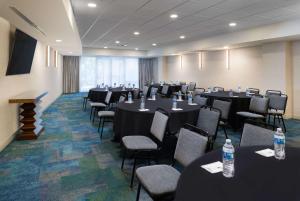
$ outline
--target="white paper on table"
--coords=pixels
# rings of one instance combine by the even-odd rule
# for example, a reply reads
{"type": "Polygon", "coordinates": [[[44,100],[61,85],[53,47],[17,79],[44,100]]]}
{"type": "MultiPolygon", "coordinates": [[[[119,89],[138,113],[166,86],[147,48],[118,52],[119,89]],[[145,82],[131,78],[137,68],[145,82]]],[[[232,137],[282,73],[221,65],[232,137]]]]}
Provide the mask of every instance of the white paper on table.
{"type": "Polygon", "coordinates": [[[274,155],[274,150],[268,148],[263,150],[258,151],[254,152],[262,156],[267,157],[273,157],[274,155]]]}
{"type": "Polygon", "coordinates": [[[196,103],[190,103],[187,105],[199,105],[196,103]]]}
{"type": "Polygon", "coordinates": [[[177,99],[177,102],[182,102],[184,100],[182,99],[177,99]]]}
{"type": "Polygon", "coordinates": [[[132,101],[125,101],[125,103],[130,104],[135,103],[132,101]]]}
{"type": "Polygon", "coordinates": [[[149,109],[139,109],[139,111],[144,112],[145,111],[149,111],[149,109]]]}
{"type": "Polygon", "coordinates": [[[147,100],[154,101],[157,99],[148,98],[147,100]]]}
{"type": "Polygon", "coordinates": [[[233,96],[231,97],[240,97],[235,95],[233,96]]]}
{"type": "Polygon", "coordinates": [[[223,170],[223,163],[219,161],[215,162],[209,164],[203,165],[201,167],[209,172],[213,174],[220,172],[224,171],[223,170]]]}
{"type": "Polygon", "coordinates": [[[182,111],[184,109],[180,108],[172,108],[173,111],[182,111]]]}

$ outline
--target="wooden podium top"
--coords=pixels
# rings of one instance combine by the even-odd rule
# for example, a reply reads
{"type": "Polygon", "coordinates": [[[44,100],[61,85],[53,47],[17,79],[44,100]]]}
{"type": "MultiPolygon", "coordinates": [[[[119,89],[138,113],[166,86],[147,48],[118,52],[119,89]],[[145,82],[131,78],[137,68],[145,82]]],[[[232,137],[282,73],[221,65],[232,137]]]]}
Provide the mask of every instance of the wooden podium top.
{"type": "Polygon", "coordinates": [[[34,103],[38,101],[48,93],[48,92],[29,91],[28,91],[13,97],[10,100],[9,98],[9,103],[34,103]]]}

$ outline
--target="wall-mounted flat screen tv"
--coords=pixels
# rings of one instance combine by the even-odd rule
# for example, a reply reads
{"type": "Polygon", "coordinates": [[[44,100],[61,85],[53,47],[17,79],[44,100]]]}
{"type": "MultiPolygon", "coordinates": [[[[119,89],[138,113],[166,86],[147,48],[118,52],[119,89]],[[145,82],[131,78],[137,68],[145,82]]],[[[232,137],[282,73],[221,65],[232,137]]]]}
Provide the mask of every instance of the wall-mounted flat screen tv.
{"type": "Polygon", "coordinates": [[[11,75],[26,74],[30,73],[34,55],[36,47],[37,42],[38,41],[25,33],[17,29],[16,30],[14,37],[14,41],[12,49],[12,51],[9,63],[7,70],[6,75],[11,75]]]}

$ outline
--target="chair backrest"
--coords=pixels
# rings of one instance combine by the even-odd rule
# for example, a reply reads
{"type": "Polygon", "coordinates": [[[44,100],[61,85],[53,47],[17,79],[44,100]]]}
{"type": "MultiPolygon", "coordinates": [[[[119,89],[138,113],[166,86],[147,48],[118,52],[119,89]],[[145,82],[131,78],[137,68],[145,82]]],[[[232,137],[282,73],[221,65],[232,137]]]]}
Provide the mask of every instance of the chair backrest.
{"type": "Polygon", "coordinates": [[[153,136],[162,143],[164,136],[166,129],[169,117],[161,112],[160,111],[156,111],[154,115],[150,131],[153,136]]]}
{"type": "Polygon", "coordinates": [[[205,92],[205,89],[203,88],[195,88],[194,92],[193,93],[194,96],[199,95],[205,92]]]}
{"type": "Polygon", "coordinates": [[[119,97],[119,101],[117,102],[124,102],[126,100],[126,96],[127,95],[123,94],[119,97]]]}
{"type": "Polygon", "coordinates": [[[212,107],[215,108],[219,109],[221,112],[221,119],[224,120],[228,120],[228,118],[232,102],[230,101],[219,100],[215,99],[213,103],[212,107]]]}
{"type": "Polygon", "coordinates": [[[204,155],[207,148],[208,141],[208,137],[207,136],[203,136],[198,133],[192,131],[184,128],[181,128],[178,139],[175,151],[174,158],[178,162],[185,167],[187,166],[196,159],[204,155]]]}
{"type": "Polygon", "coordinates": [[[148,86],[144,86],[143,89],[143,93],[145,97],[148,95],[149,86],[148,88],[148,86]]]}
{"type": "Polygon", "coordinates": [[[111,96],[112,96],[112,92],[110,91],[108,91],[106,95],[105,102],[107,104],[111,103],[110,102],[111,96]]]}
{"type": "Polygon", "coordinates": [[[184,95],[186,93],[188,89],[188,85],[182,85],[181,87],[181,91],[184,95]]]}
{"type": "Polygon", "coordinates": [[[271,109],[280,110],[285,112],[287,103],[287,99],[288,99],[287,95],[280,95],[282,96],[274,95],[270,95],[269,97],[268,95],[269,101],[269,109],[271,109]]]}
{"type": "Polygon", "coordinates": [[[224,88],[222,87],[217,87],[217,86],[213,88],[213,91],[224,91],[224,88]]]}
{"type": "Polygon", "coordinates": [[[133,89],[133,97],[134,99],[138,99],[140,90],[138,88],[134,88],[136,89],[133,89]]]}
{"type": "Polygon", "coordinates": [[[201,95],[196,95],[194,98],[194,102],[201,106],[207,105],[207,103],[208,99],[204,97],[199,96],[201,95]]]}
{"type": "Polygon", "coordinates": [[[188,86],[188,91],[194,91],[194,90],[196,86],[196,82],[190,82],[188,86]]]}
{"type": "Polygon", "coordinates": [[[213,136],[215,138],[217,134],[217,131],[221,114],[221,112],[217,110],[208,108],[201,108],[199,112],[198,120],[197,123],[197,127],[198,127],[208,133],[209,136],[213,136]]]}
{"type": "Polygon", "coordinates": [[[186,85],[186,82],[182,81],[180,81],[180,85],[186,85]]]}
{"type": "Polygon", "coordinates": [[[260,90],[256,88],[248,88],[248,90],[247,88],[248,92],[255,94],[255,95],[259,95],[260,94],[260,90]]]}
{"type": "Polygon", "coordinates": [[[261,127],[245,123],[241,139],[240,146],[271,146],[273,145],[274,131],[269,130],[261,127]]]}
{"type": "Polygon", "coordinates": [[[151,92],[155,92],[153,93],[157,94],[158,88],[154,87],[152,87],[151,90],[151,92]]]}
{"type": "Polygon", "coordinates": [[[163,85],[161,93],[164,95],[167,95],[168,94],[169,86],[170,85],[163,85]]]}
{"type": "Polygon", "coordinates": [[[281,94],[282,94],[280,90],[267,90],[266,92],[266,96],[274,95],[281,96],[281,94]]]}
{"type": "Polygon", "coordinates": [[[268,109],[269,99],[270,98],[263,97],[253,96],[251,99],[249,109],[252,113],[253,112],[261,114],[266,114],[268,109]]]}

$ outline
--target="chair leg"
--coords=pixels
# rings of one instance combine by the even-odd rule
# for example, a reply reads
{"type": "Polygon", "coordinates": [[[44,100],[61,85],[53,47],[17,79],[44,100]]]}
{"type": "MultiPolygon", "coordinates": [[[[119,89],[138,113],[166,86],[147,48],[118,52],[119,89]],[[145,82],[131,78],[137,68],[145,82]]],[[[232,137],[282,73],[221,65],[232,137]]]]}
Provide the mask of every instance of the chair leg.
{"type": "Polygon", "coordinates": [[[100,116],[98,127],[98,133],[100,131],[101,121],[102,123],[102,118],[100,116]]]}
{"type": "Polygon", "coordinates": [[[228,139],[227,131],[226,130],[225,126],[221,126],[223,127],[223,129],[226,139],[228,139]]]}
{"type": "Polygon", "coordinates": [[[136,166],[136,158],[134,158],[134,164],[133,165],[131,179],[130,188],[134,187],[133,186],[134,179],[136,166]]]}
{"type": "Polygon", "coordinates": [[[103,132],[105,120],[105,118],[103,118],[102,123],[101,133],[100,138],[102,139],[103,132]]]}
{"type": "Polygon", "coordinates": [[[93,117],[92,121],[94,124],[95,120],[95,116],[98,111],[98,110],[99,109],[95,108],[93,113],[93,117]]]}
{"type": "Polygon", "coordinates": [[[90,116],[90,121],[91,121],[94,108],[95,107],[91,107],[90,116]]]}
{"type": "Polygon", "coordinates": [[[127,150],[125,148],[123,155],[122,165],[121,166],[121,170],[123,170],[124,165],[126,156],[127,154],[127,150]]]}
{"type": "Polygon", "coordinates": [[[285,122],[283,116],[284,115],[280,115],[281,120],[282,120],[284,131],[285,133],[286,131],[286,127],[285,122]]]}
{"type": "Polygon", "coordinates": [[[270,124],[270,119],[271,115],[268,115],[268,124],[270,124]]]}
{"type": "Polygon", "coordinates": [[[86,110],[88,99],[86,99],[84,105],[84,111],[86,111],[86,110]]]}
{"type": "Polygon", "coordinates": [[[275,130],[276,122],[276,115],[274,115],[273,118],[273,130],[275,130]]]}
{"type": "Polygon", "coordinates": [[[136,201],[139,201],[140,194],[141,188],[141,184],[139,183],[137,191],[136,201]]]}

